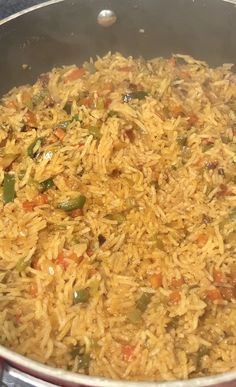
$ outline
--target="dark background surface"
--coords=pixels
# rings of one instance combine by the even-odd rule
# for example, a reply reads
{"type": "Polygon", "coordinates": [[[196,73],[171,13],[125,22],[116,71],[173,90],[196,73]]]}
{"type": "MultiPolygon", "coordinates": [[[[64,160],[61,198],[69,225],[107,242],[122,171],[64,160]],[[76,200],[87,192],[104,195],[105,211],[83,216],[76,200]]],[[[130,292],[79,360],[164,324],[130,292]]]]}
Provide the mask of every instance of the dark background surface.
{"type": "Polygon", "coordinates": [[[25,8],[31,7],[31,6],[47,1],[45,0],[0,0],[0,19],[4,18],[25,8]]]}

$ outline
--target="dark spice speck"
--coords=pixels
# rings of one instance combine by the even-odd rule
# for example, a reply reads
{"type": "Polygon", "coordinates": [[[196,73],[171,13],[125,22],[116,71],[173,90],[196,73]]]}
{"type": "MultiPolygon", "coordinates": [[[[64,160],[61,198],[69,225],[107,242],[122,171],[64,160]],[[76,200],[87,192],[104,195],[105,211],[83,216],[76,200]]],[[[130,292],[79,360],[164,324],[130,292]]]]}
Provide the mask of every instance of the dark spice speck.
{"type": "Polygon", "coordinates": [[[208,170],[212,170],[216,169],[216,168],[218,164],[218,162],[216,161],[212,161],[214,162],[208,162],[206,166],[208,170]]]}
{"type": "Polygon", "coordinates": [[[204,213],[202,217],[202,221],[205,225],[206,224],[212,223],[213,219],[209,216],[205,214],[204,213]]]}
{"type": "Polygon", "coordinates": [[[219,175],[224,177],[225,175],[224,169],[223,168],[219,168],[218,171],[218,173],[219,175]]]}
{"type": "Polygon", "coordinates": [[[99,234],[98,237],[99,246],[101,246],[106,242],[106,238],[101,234],[99,234]]]}

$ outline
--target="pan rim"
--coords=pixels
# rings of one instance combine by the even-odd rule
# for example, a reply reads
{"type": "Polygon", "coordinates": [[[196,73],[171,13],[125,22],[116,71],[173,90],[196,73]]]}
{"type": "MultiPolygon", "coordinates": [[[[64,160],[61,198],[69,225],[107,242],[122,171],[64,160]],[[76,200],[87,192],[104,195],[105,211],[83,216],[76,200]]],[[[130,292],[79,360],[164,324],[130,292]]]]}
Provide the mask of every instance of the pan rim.
{"type": "MultiPolygon", "coordinates": [[[[41,8],[45,7],[62,2],[66,1],[64,0],[48,0],[48,1],[26,8],[2,19],[1,21],[0,19],[0,27],[8,22],[17,18],[23,15],[41,8]]],[[[231,4],[236,6],[236,0],[220,0],[223,2],[231,4]]],[[[193,2],[199,0],[192,0],[193,2]]]]}
{"type": "MultiPolygon", "coordinates": [[[[0,26],[4,25],[6,23],[23,15],[38,9],[40,9],[47,6],[59,3],[64,1],[66,0],[49,0],[43,3],[40,3],[36,5],[29,7],[26,8],[13,14],[6,17],[1,20],[0,21],[0,26]]],[[[222,0],[224,1],[226,0],[222,0]]]]}
{"type": "MultiPolygon", "coordinates": [[[[51,367],[39,362],[33,360],[17,353],[1,345],[0,346],[0,360],[7,361],[14,365],[19,364],[24,368],[34,373],[34,372],[39,373],[45,376],[46,379],[48,375],[52,379],[57,379],[64,382],[69,382],[77,385],[82,383],[84,386],[111,387],[190,387],[205,387],[217,384],[230,382],[236,380],[236,370],[210,376],[203,377],[187,380],[163,381],[132,381],[114,380],[101,377],[84,375],[68,371],[55,367],[51,367]]],[[[1,20],[0,21],[0,27],[5,24],[23,15],[42,8],[66,1],[64,0],[50,0],[27,8],[13,14],[1,20]]],[[[236,0],[220,0],[223,2],[231,4],[236,6],[236,0]]]]}
{"type": "MultiPolygon", "coordinates": [[[[231,382],[236,380],[236,371],[230,371],[215,375],[185,380],[161,381],[136,381],[114,380],[102,377],[85,375],[68,371],[58,368],[49,366],[26,357],[15,352],[0,345],[0,355],[2,359],[7,361],[14,366],[20,364],[20,366],[32,372],[32,373],[41,374],[46,378],[55,379],[59,381],[68,382],[72,383],[76,385],[81,385],[90,387],[94,386],[99,387],[170,387],[203,387],[218,385],[216,384],[231,382]]],[[[26,373],[29,371],[22,371],[26,373]]]]}

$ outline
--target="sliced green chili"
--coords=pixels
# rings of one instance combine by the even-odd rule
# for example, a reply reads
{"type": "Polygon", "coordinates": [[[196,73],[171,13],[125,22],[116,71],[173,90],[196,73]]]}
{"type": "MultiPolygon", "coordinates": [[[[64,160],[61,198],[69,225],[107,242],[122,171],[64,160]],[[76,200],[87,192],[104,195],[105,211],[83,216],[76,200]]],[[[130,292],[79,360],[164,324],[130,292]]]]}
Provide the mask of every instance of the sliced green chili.
{"type": "Polygon", "coordinates": [[[114,214],[110,214],[106,215],[106,218],[117,222],[118,224],[119,225],[123,223],[126,219],[125,215],[122,213],[112,213],[114,214]]]}
{"type": "Polygon", "coordinates": [[[72,103],[73,102],[70,101],[66,102],[66,103],[63,108],[64,111],[69,115],[71,115],[72,103]]]}
{"type": "Polygon", "coordinates": [[[148,93],[142,90],[139,91],[131,92],[124,95],[122,97],[123,102],[127,103],[134,99],[143,100],[148,96],[148,93]]]}
{"type": "Polygon", "coordinates": [[[93,63],[89,62],[85,62],[83,65],[84,68],[91,74],[93,74],[97,71],[95,65],[93,63]]]}
{"type": "Polygon", "coordinates": [[[60,128],[65,129],[68,127],[71,122],[71,120],[64,120],[66,121],[62,121],[57,124],[56,123],[56,128],[60,128]]]}
{"type": "Polygon", "coordinates": [[[230,142],[230,138],[229,137],[225,135],[221,135],[221,141],[225,144],[231,143],[230,142]]]}
{"type": "Polygon", "coordinates": [[[183,135],[178,135],[176,139],[176,140],[178,144],[178,145],[182,146],[182,147],[187,145],[187,137],[183,135]]]}
{"type": "Polygon", "coordinates": [[[209,144],[205,144],[202,146],[202,150],[203,152],[207,152],[209,150],[213,147],[214,147],[214,144],[212,143],[207,143],[209,144]]]}
{"type": "Polygon", "coordinates": [[[78,344],[79,345],[74,346],[71,351],[71,355],[74,357],[79,356],[83,353],[83,348],[82,346],[78,344]]]}
{"type": "Polygon", "coordinates": [[[63,210],[67,212],[68,211],[72,211],[76,209],[82,209],[86,201],[86,197],[82,195],[81,195],[77,197],[66,201],[58,204],[58,208],[63,210]]]}
{"type": "Polygon", "coordinates": [[[45,97],[49,95],[49,92],[47,88],[45,88],[43,89],[32,97],[32,103],[33,107],[37,106],[38,105],[43,101],[45,97]]]}
{"type": "Polygon", "coordinates": [[[25,271],[25,269],[31,265],[31,259],[25,260],[25,257],[24,257],[20,259],[19,260],[16,265],[15,269],[19,272],[21,272],[25,271]]]}
{"type": "Polygon", "coordinates": [[[139,323],[142,318],[142,313],[139,309],[135,308],[132,309],[128,312],[127,317],[130,322],[134,324],[139,323]]]}
{"type": "Polygon", "coordinates": [[[95,139],[100,140],[102,136],[102,135],[99,128],[97,127],[91,127],[88,131],[89,135],[92,135],[95,139]]]}
{"type": "Polygon", "coordinates": [[[81,289],[77,291],[74,291],[73,296],[73,303],[74,305],[80,303],[84,303],[88,302],[88,301],[90,297],[90,293],[88,288],[84,288],[86,289],[81,289]]]}
{"type": "Polygon", "coordinates": [[[78,357],[78,367],[83,369],[87,369],[89,368],[90,360],[90,355],[89,353],[85,353],[85,347],[83,346],[78,345],[74,347],[73,347],[71,351],[71,354],[73,358],[78,357]]]}
{"type": "Polygon", "coordinates": [[[141,297],[137,300],[136,305],[137,308],[143,313],[145,312],[147,308],[149,303],[150,303],[152,296],[152,294],[148,293],[143,293],[141,297]]]}
{"type": "Polygon", "coordinates": [[[79,356],[78,363],[78,368],[87,369],[89,368],[90,360],[91,360],[90,355],[91,354],[85,353],[83,355],[79,356]]]}
{"type": "Polygon", "coordinates": [[[45,180],[39,184],[39,188],[40,192],[44,192],[55,186],[53,179],[54,178],[50,178],[45,180]]]}
{"type": "Polygon", "coordinates": [[[15,176],[14,174],[6,173],[4,174],[3,189],[3,200],[5,204],[13,201],[15,197],[15,176]]]}
{"type": "Polygon", "coordinates": [[[28,156],[33,159],[37,153],[42,143],[42,138],[36,138],[29,146],[27,152],[28,156]]]}

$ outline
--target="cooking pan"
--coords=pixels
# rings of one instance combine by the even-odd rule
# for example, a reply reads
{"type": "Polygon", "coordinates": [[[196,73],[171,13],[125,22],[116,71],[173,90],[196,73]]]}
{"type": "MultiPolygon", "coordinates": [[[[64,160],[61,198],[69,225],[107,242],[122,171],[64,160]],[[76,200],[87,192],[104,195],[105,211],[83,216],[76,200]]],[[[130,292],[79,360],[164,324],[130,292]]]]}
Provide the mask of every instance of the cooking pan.
{"type": "MultiPolygon", "coordinates": [[[[53,0],[20,12],[0,22],[0,72],[1,76],[0,87],[0,96],[16,85],[34,82],[40,73],[47,71],[56,66],[74,64],[80,64],[86,59],[112,51],[118,51],[125,55],[141,56],[148,58],[159,56],[167,57],[174,53],[185,53],[206,61],[211,65],[215,66],[225,63],[236,63],[236,0],[65,0],[53,0]],[[105,10],[113,12],[100,12],[105,10]]],[[[59,385],[109,387],[117,386],[124,387],[196,387],[213,385],[218,386],[231,387],[236,386],[236,371],[229,372],[213,376],[193,379],[186,381],[162,382],[142,382],[114,381],[102,378],[76,374],[44,365],[23,357],[0,345],[0,378],[9,374],[15,379],[13,385],[17,385],[18,379],[36,386],[48,386],[52,383],[59,385]]]]}

